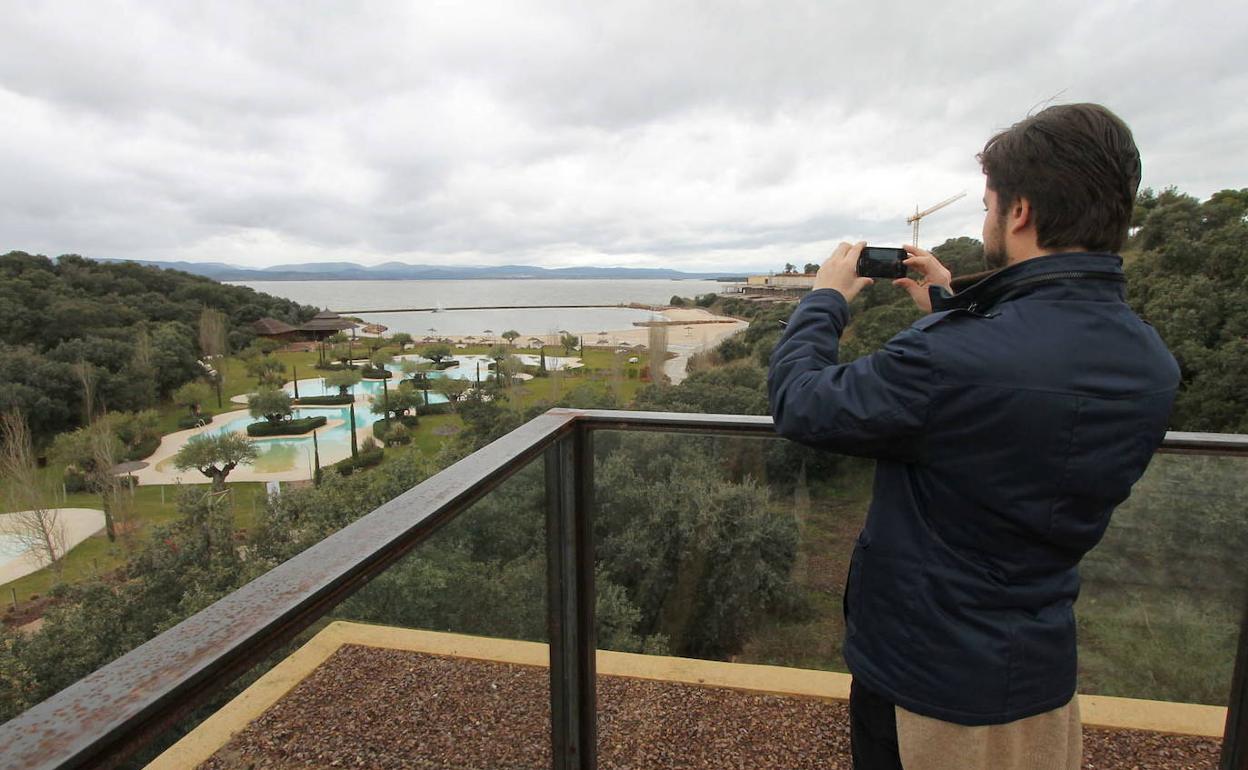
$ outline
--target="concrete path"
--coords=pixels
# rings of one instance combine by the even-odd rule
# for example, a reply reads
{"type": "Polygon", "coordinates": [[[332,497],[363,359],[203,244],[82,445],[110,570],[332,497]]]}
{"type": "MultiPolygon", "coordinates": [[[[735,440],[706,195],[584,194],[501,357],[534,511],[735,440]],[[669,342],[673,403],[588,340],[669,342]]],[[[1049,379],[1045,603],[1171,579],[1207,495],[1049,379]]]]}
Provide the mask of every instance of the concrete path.
{"type": "MultiPolygon", "coordinates": [[[[56,517],[52,521],[53,526],[62,529],[64,537],[64,548],[66,553],[86,539],[103,530],[105,526],[104,514],[102,510],[85,508],[59,508],[49,510],[56,517]]],[[[0,555],[0,584],[7,583],[39,570],[48,565],[48,560],[28,552],[3,562],[4,557],[0,555]]],[[[19,532],[21,526],[15,513],[0,514],[0,534],[13,535],[19,532]]]]}

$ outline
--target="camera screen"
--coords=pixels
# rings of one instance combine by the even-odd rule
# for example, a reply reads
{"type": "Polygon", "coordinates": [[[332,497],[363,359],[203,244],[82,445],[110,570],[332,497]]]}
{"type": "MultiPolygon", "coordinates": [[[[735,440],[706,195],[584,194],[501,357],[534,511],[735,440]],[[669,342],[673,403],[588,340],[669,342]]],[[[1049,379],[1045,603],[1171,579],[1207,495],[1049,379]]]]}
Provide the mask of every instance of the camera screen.
{"type": "Polygon", "coordinates": [[[876,247],[866,246],[862,252],[862,256],[871,261],[892,263],[905,258],[904,250],[896,248],[880,247],[876,247]]]}
{"type": "Polygon", "coordinates": [[[857,268],[857,274],[864,277],[881,278],[900,278],[906,274],[906,267],[902,261],[907,257],[904,250],[900,248],[866,246],[860,253],[857,268]]]}

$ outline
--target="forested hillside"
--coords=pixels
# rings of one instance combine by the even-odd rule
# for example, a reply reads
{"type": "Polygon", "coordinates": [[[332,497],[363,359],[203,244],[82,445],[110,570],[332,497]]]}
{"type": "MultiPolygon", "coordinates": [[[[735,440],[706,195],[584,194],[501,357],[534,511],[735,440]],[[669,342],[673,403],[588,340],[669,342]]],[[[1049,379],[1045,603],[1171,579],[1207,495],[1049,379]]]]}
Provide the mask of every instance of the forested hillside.
{"type": "Polygon", "coordinates": [[[206,278],[129,263],[100,263],[72,254],[54,260],[17,251],[0,256],[0,412],[17,407],[26,416],[37,444],[44,444],[57,433],[80,426],[84,416],[84,373],[90,380],[97,407],[110,411],[136,411],[152,407],[177,387],[201,375],[200,321],[206,308],[222,313],[229,350],[243,349],[252,338],[249,323],[266,315],[296,324],[312,316],[316,310],[243,287],[228,286],[206,278]]]}

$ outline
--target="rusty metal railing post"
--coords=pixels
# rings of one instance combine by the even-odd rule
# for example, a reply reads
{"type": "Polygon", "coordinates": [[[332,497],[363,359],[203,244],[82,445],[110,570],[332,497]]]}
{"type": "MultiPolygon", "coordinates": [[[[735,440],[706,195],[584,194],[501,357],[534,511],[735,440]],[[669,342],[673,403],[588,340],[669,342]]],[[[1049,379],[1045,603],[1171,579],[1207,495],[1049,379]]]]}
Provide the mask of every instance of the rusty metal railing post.
{"type": "Polygon", "coordinates": [[[596,766],[596,705],[594,552],[591,505],[593,457],[591,432],[581,426],[546,451],[547,529],[547,606],[550,667],[552,766],[555,770],[594,770],[596,766]]]}
{"type": "Polygon", "coordinates": [[[1220,764],[1221,770],[1248,770],[1248,599],[1246,599],[1238,642],[1238,650],[1234,671],[1223,740],[1220,764]]]}

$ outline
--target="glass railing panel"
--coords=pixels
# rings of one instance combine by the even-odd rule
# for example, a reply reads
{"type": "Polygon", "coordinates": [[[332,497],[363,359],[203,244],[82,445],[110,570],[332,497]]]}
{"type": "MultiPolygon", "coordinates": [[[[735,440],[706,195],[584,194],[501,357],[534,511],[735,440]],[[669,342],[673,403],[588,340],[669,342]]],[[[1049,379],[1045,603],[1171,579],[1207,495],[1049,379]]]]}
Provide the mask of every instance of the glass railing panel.
{"type": "Polygon", "coordinates": [[[844,632],[842,598],[852,544],[863,523],[870,498],[872,462],[809,450],[778,438],[595,431],[595,523],[599,648],[841,671],[845,670],[840,648],[844,632]]]}
{"type": "Polygon", "coordinates": [[[416,549],[396,562],[332,613],[335,619],[395,627],[543,643],[547,640],[546,615],[546,495],[543,459],[537,458],[437,531],[416,549]]]}
{"type": "MultiPolygon", "coordinates": [[[[148,736],[126,767],[225,768],[277,765],[316,756],[318,766],[429,766],[496,767],[517,760],[549,765],[549,683],[546,637],[546,518],[543,458],[539,455],[370,580],[343,594],[312,626],[231,681],[215,680],[220,692],[159,735],[148,736]]],[[[191,487],[176,525],[135,552],[129,581],[88,587],[87,604],[68,602],[48,615],[42,632],[7,635],[0,646],[0,703],[16,715],[56,691],[41,675],[61,668],[66,686],[300,553],[428,478],[433,469],[413,457],[344,478],[328,471],[320,488],[289,489],[248,512],[250,526],[244,531],[227,497],[204,497],[208,487],[191,487]],[[111,657],[95,653],[87,666],[79,659],[107,642],[118,648],[111,657]]],[[[410,500],[413,524],[428,510],[420,499],[410,500]]],[[[270,611],[262,598],[255,612],[270,611]]]]}
{"type": "Polygon", "coordinates": [[[1084,581],[1076,610],[1078,620],[1081,692],[1179,702],[1227,705],[1248,580],[1248,457],[1237,457],[1158,453],[1126,502],[1117,509],[1101,543],[1085,557],[1080,569],[1084,581]]]}
{"type": "Polygon", "coordinates": [[[314,668],[299,672],[293,687],[215,752],[206,769],[276,765],[299,758],[316,757],[317,766],[490,768],[504,766],[543,767],[549,765],[549,680],[545,642],[546,632],[545,496],[543,462],[539,457],[442,527],[327,614],[314,668]]]}
{"type": "Polygon", "coordinates": [[[594,496],[598,648],[647,655],[641,662],[600,654],[597,674],[599,766],[640,767],[728,766],[772,767],[838,766],[837,721],[844,718],[844,706],[819,700],[779,697],[761,690],[779,685],[769,677],[743,676],[733,685],[706,687],[713,679],[709,671],[672,657],[845,672],[841,651],[844,627],[841,603],[850,552],[867,510],[872,463],[810,451],[776,438],[594,431],[594,496]]]}

